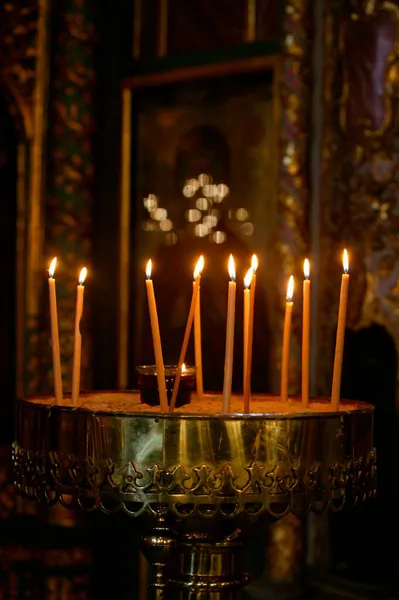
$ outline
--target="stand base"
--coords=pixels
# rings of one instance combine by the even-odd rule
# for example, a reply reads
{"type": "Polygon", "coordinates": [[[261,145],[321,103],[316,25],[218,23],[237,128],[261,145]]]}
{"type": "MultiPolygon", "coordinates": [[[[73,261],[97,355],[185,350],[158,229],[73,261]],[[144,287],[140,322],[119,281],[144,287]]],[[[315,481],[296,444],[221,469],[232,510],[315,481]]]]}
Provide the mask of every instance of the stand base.
{"type": "Polygon", "coordinates": [[[142,551],[155,570],[155,576],[151,585],[154,592],[152,597],[156,600],[174,599],[179,592],[181,600],[239,600],[241,596],[241,591],[248,581],[248,576],[243,570],[242,552],[243,544],[239,537],[239,530],[217,543],[210,535],[197,533],[182,534],[178,544],[176,535],[173,531],[167,528],[165,521],[161,520],[153,530],[142,538],[142,551]]]}

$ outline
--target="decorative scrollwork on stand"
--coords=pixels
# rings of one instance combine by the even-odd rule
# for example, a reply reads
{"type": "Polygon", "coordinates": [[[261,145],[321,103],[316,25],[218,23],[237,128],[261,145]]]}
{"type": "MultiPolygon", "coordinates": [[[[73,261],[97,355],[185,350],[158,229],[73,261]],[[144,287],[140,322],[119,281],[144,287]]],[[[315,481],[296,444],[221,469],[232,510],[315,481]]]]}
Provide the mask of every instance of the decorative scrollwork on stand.
{"type": "Polygon", "coordinates": [[[77,504],[89,511],[99,507],[103,512],[111,513],[121,510],[132,517],[137,517],[146,512],[156,515],[170,513],[184,519],[194,515],[209,518],[218,515],[230,519],[242,514],[255,517],[266,511],[278,519],[288,512],[303,514],[309,510],[318,511],[328,507],[335,511],[341,510],[347,504],[352,505],[373,498],[376,490],[376,459],[374,450],[368,456],[324,466],[318,463],[305,470],[296,462],[289,466],[277,462],[272,468],[255,461],[241,470],[226,462],[218,471],[204,464],[189,468],[182,465],[167,467],[155,463],[151,468],[140,469],[131,461],[124,464],[116,464],[110,460],[96,465],[89,457],[82,460],[71,455],[27,451],[15,443],[13,449],[14,481],[18,493],[28,499],[45,501],[50,504],[57,502],[69,507],[77,504]]]}

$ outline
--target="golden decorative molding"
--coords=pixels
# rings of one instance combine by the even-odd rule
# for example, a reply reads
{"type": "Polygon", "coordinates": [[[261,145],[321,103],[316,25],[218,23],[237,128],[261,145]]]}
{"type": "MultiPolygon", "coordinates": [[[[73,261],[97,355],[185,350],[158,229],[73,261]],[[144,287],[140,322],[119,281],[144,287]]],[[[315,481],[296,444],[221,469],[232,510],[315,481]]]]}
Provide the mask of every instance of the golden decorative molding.
{"type": "Polygon", "coordinates": [[[43,151],[45,128],[45,117],[47,105],[48,67],[48,27],[49,9],[48,0],[38,0],[39,13],[38,21],[36,77],[33,99],[33,132],[30,159],[29,222],[28,220],[27,243],[28,249],[26,295],[28,315],[33,316],[37,315],[39,310],[39,297],[42,278],[41,276],[43,267],[42,253],[44,226],[43,210],[44,206],[43,195],[44,186],[43,169],[43,151]]]}
{"type": "Polygon", "coordinates": [[[16,335],[17,345],[16,368],[16,386],[18,395],[26,391],[24,382],[27,365],[34,371],[35,365],[35,351],[37,340],[37,323],[39,298],[38,269],[42,244],[43,216],[43,164],[45,127],[46,95],[48,80],[47,40],[48,28],[48,0],[29,0],[21,3],[16,0],[3,3],[0,10],[0,55],[1,61],[0,76],[10,99],[10,108],[20,135],[20,145],[18,150],[17,181],[17,269],[16,274],[18,282],[17,293],[17,316],[16,335]]]}
{"type": "Polygon", "coordinates": [[[25,262],[26,250],[26,234],[27,224],[26,219],[28,199],[27,196],[28,187],[27,176],[27,149],[25,143],[20,143],[18,147],[17,164],[17,212],[16,235],[16,280],[18,283],[18,292],[16,295],[16,361],[16,394],[19,399],[24,393],[24,353],[23,351],[25,339],[25,274],[26,266],[25,262]]]}
{"type": "Polygon", "coordinates": [[[247,16],[246,39],[243,41],[250,42],[255,41],[256,37],[256,0],[247,0],[247,16]]]}
{"type": "Polygon", "coordinates": [[[168,51],[168,29],[169,7],[169,0],[159,0],[160,6],[159,12],[158,33],[157,55],[160,59],[166,56],[168,51]]]}
{"type": "Polygon", "coordinates": [[[118,356],[118,386],[121,390],[127,387],[128,381],[129,365],[128,361],[129,351],[128,345],[129,341],[129,298],[130,288],[129,284],[130,276],[130,234],[131,222],[130,218],[131,202],[131,159],[132,95],[130,89],[124,89],[122,93],[122,133],[121,137],[122,143],[121,154],[122,158],[121,177],[121,196],[119,238],[120,247],[119,252],[119,324],[118,341],[119,345],[118,356]]]}
{"type": "Polygon", "coordinates": [[[142,16],[142,0],[135,0],[134,3],[133,26],[133,58],[137,60],[140,58],[141,50],[141,38],[142,16]]]}

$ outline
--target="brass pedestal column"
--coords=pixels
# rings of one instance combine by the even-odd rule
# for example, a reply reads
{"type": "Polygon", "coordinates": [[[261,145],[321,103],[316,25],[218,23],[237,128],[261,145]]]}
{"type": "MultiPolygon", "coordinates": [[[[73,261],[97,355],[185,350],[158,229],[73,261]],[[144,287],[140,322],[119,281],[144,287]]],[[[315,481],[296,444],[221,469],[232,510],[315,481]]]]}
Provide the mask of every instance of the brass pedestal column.
{"type": "Polygon", "coordinates": [[[220,600],[235,600],[241,598],[241,590],[248,580],[248,575],[244,573],[242,556],[243,542],[238,539],[229,539],[219,542],[212,542],[205,537],[201,541],[201,535],[193,535],[184,537],[180,545],[180,573],[178,579],[179,588],[183,590],[182,598],[189,600],[195,599],[220,600]]]}
{"type": "Polygon", "coordinates": [[[168,529],[165,520],[161,519],[157,526],[142,538],[142,551],[154,569],[155,574],[151,586],[156,600],[172,600],[180,593],[180,600],[239,600],[241,596],[241,590],[248,580],[248,575],[244,572],[242,559],[243,543],[240,537],[240,531],[235,532],[221,541],[215,541],[210,535],[198,533],[184,534],[178,537],[174,530],[168,529]]]}

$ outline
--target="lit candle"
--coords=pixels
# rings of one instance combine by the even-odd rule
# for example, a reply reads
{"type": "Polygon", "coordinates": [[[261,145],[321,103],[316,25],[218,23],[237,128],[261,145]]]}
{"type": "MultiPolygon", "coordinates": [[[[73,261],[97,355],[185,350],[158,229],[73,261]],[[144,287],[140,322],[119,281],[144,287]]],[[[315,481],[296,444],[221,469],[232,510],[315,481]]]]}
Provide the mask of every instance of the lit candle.
{"type": "MultiPolygon", "coordinates": [[[[194,321],[194,342],[195,356],[196,378],[196,389],[198,398],[201,399],[203,396],[203,383],[202,360],[201,322],[200,301],[200,283],[198,284],[198,289],[195,312],[194,321]]],[[[196,283],[196,279],[193,282],[193,294],[196,283]]],[[[200,281],[200,274],[198,280],[200,281]]]]}
{"type": "Polygon", "coordinates": [[[204,259],[202,255],[197,262],[193,275],[194,279],[194,283],[191,304],[186,326],[183,342],[180,355],[170,403],[169,409],[170,413],[174,410],[180,383],[181,375],[187,349],[196,309],[197,305],[197,301],[200,285],[200,279],[204,264],[204,259]]]}
{"type": "Polygon", "coordinates": [[[254,308],[256,284],[256,273],[258,266],[258,260],[255,254],[252,257],[251,265],[252,273],[252,278],[250,286],[250,305],[249,318],[248,341],[247,371],[244,386],[244,412],[248,414],[251,394],[251,384],[252,362],[253,338],[254,312],[254,308]]]}
{"type": "Polygon", "coordinates": [[[286,304],[283,339],[282,357],[281,376],[281,400],[287,401],[288,397],[288,384],[289,364],[290,342],[291,323],[292,319],[293,302],[294,280],[293,276],[290,276],[287,288],[286,304]]]}
{"type": "Polygon", "coordinates": [[[87,274],[87,270],[84,266],[80,273],[77,289],[76,308],[75,317],[74,346],[72,379],[72,386],[71,399],[72,405],[77,405],[80,389],[81,359],[81,347],[82,341],[80,329],[80,324],[83,312],[84,288],[84,283],[87,274]]]}
{"type": "Polygon", "coordinates": [[[347,250],[345,249],[343,253],[343,269],[344,271],[342,275],[339,308],[335,352],[333,378],[331,399],[334,410],[339,410],[340,398],[340,394],[342,371],[345,332],[348,294],[349,280],[349,262],[347,250]]]}
{"type": "Polygon", "coordinates": [[[228,266],[228,269],[230,278],[228,292],[227,322],[226,329],[226,344],[225,355],[224,374],[223,397],[223,413],[230,413],[230,402],[232,383],[233,364],[234,354],[234,338],[235,316],[236,280],[236,274],[234,260],[232,255],[230,255],[228,266]]]}
{"type": "Polygon", "coordinates": [[[158,387],[161,411],[165,413],[168,412],[168,404],[166,387],[164,363],[162,349],[158,317],[153,282],[151,278],[152,268],[152,261],[149,260],[146,267],[146,287],[152,334],[154,352],[156,367],[158,387]]]}
{"type": "Polygon", "coordinates": [[[247,272],[244,278],[244,303],[243,307],[244,311],[243,316],[243,388],[245,391],[245,384],[247,376],[248,364],[248,352],[249,330],[250,302],[251,290],[250,291],[251,282],[253,275],[252,267],[247,272]]]}
{"type": "Polygon", "coordinates": [[[60,355],[59,340],[58,321],[57,310],[56,291],[54,275],[57,261],[56,256],[52,261],[48,270],[49,298],[50,311],[51,333],[52,352],[53,364],[54,389],[56,404],[61,404],[63,399],[61,366],[60,355]]]}
{"type": "Polygon", "coordinates": [[[310,342],[310,267],[309,260],[305,258],[304,265],[303,298],[303,315],[302,338],[302,403],[304,407],[307,407],[309,402],[309,364],[310,342]]]}

